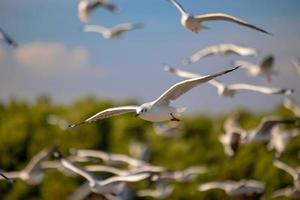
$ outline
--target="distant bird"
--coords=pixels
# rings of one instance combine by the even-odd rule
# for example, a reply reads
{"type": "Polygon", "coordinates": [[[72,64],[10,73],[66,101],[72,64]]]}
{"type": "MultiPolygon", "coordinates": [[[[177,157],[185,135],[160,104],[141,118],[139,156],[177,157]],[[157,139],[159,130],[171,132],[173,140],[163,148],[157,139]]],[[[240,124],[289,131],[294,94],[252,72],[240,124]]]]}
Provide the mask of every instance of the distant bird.
{"type": "Polygon", "coordinates": [[[229,180],[225,181],[215,182],[210,182],[202,184],[198,187],[198,191],[202,192],[205,191],[213,189],[221,189],[225,191],[227,195],[232,196],[241,196],[239,195],[246,196],[250,196],[254,195],[261,194],[263,193],[265,189],[265,185],[263,182],[252,180],[248,180],[234,181],[229,180]]]}
{"type": "MultiPolygon", "coordinates": [[[[293,94],[294,90],[290,88],[274,88],[255,85],[243,83],[229,84],[227,85],[215,79],[213,79],[208,82],[209,83],[217,88],[219,97],[220,96],[229,97],[233,97],[237,94],[236,93],[243,90],[256,92],[264,94],[279,94],[288,95],[293,94]]],[[[201,77],[202,75],[194,73],[181,70],[178,70],[169,65],[165,64],[164,67],[165,71],[171,72],[172,73],[180,77],[185,78],[192,78],[201,77]]]]}
{"type": "Polygon", "coordinates": [[[178,9],[181,14],[181,25],[187,29],[193,32],[197,33],[202,30],[208,28],[204,26],[203,27],[202,23],[208,21],[218,21],[223,20],[221,21],[226,21],[238,24],[242,26],[246,26],[246,27],[254,29],[267,34],[271,34],[270,33],[247,22],[230,15],[222,13],[212,13],[195,16],[191,14],[186,12],[180,4],[175,0],[167,0],[170,2],[178,9]]]}
{"type": "Polygon", "coordinates": [[[2,40],[8,44],[9,45],[15,48],[19,46],[18,45],[17,42],[13,39],[1,28],[0,29],[0,41],[2,40]]]}
{"type": "Polygon", "coordinates": [[[223,145],[224,151],[227,156],[232,157],[235,155],[239,148],[240,147],[241,133],[234,131],[229,131],[224,134],[222,134],[219,136],[219,140],[223,145]]]}
{"type": "Polygon", "coordinates": [[[68,128],[69,122],[65,119],[59,116],[55,115],[49,115],[46,120],[47,120],[47,122],[48,124],[57,126],[62,130],[67,130],[68,128]]]}
{"type": "Polygon", "coordinates": [[[166,198],[171,195],[174,189],[175,188],[171,186],[167,186],[165,183],[159,182],[158,181],[157,188],[155,189],[150,189],[138,190],[137,193],[137,197],[151,197],[157,199],[162,199],[166,198]]]}
{"type": "Polygon", "coordinates": [[[254,64],[246,61],[235,61],[234,64],[236,65],[240,65],[241,67],[242,68],[247,70],[249,75],[252,76],[256,77],[258,76],[262,76],[266,77],[268,82],[271,82],[272,80],[272,76],[274,75],[278,75],[278,72],[273,69],[274,59],[275,58],[271,55],[266,57],[258,64],[254,64]]]}
{"type": "Polygon", "coordinates": [[[298,121],[295,119],[284,119],[274,116],[267,116],[262,119],[258,127],[254,129],[249,131],[245,131],[243,135],[242,134],[241,142],[242,144],[257,143],[266,143],[270,141],[271,137],[271,132],[272,128],[278,125],[283,124],[294,124],[298,121]]]}
{"type": "Polygon", "coordinates": [[[134,24],[126,23],[124,24],[119,24],[114,27],[110,28],[102,26],[96,25],[85,25],[83,29],[84,32],[92,32],[99,33],[106,39],[120,39],[123,35],[126,32],[141,28],[143,27],[143,24],[139,23],[134,24]]]}
{"type": "Polygon", "coordinates": [[[300,117],[300,106],[296,104],[296,102],[290,97],[288,98],[286,98],[283,103],[283,105],[284,107],[292,112],[293,112],[293,113],[296,117],[300,117]]]}
{"type": "Polygon", "coordinates": [[[299,130],[283,130],[279,128],[281,127],[274,127],[271,132],[271,138],[269,143],[268,144],[268,149],[270,150],[275,149],[276,153],[276,157],[280,157],[283,152],[284,152],[286,147],[289,143],[291,139],[300,135],[300,134],[299,130]]]}
{"type": "Polygon", "coordinates": [[[298,190],[299,192],[300,190],[300,172],[297,171],[288,165],[277,159],[274,159],[273,163],[274,165],[275,166],[280,169],[286,172],[292,176],[293,178],[293,182],[294,188],[298,190]]]}
{"type": "Polygon", "coordinates": [[[297,72],[299,78],[300,80],[300,58],[298,57],[296,57],[296,59],[292,61],[293,64],[297,72]]]}
{"type": "MultiPolygon", "coordinates": [[[[40,184],[43,178],[44,172],[42,168],[41,167],[42,162],[48,159],[50,156],[53,150],[54,149],[44,149],[32,158],[25,168],[23,170],[14,172],[7,172],[3,173],[7,178],[15,180],[16,179],[20,179],[27,183],[31,185],[36,185],[40,184]]],[[[1,176],[0,179],[2,178],[3,179],[1,176]]]]}
{"type": "Polygon", "coordinates": [[[168,122],[167,124],[162,122],[156,122],[154,123],[153,124],[153,128],[156,134],[163,137],[174,138],[178,138],[183,125],[182,125],[177,122],[168,122]]]}
{"type": "Polygon", "coordinates": [[[300,190],[298,190],[294,187],[287,187],[285,188],[284,188],[277,190],[276,191],[272,193],[272,198],[282,197],[286,197],[294,199],[300,199],[300,190]]]}
{"type": "Polygon", "coordinates": [[[67,159],[63,158],[59,152],[55,152],[55,157],[60,160],[60,161],[64,167],[85,178],[89,183],[89,187],[91,191],[97,194],[104,194],[108,193],[114,195],[119,193],[120,192],[118,189],[118,184],[121,184],[127,182],[136,182],[141,181],[148,178],[149,174],[146,173],[133,175],[123,176],[115,176],[108,178],[104,180],[99,180],[96,178],[91,174],[85,170],[75,165],[67,159]]]}
{"type": "Polygon", "coordinates": [[[104,163],[108,165],[120,165],[125,164],[135,168],[147,165],[147,163],[143,161],[129,157],[129,156],[122,154],[117,154],[107,153],[103,151],[97,150],[89,150],[79,149],[75,149],[71,152],[77,156],[81,157],[85,157],[98,158],[102,160],[103,160],[104,163]]]}
{"type": "Polygon", "coordinates": [[[214,55],[220,54],[227,55],[234,54],[242,56],[256,56],[257,54],[257,50],[253,48],[242,46],[241,46],[234,44],[220,44],[218,45],[210,46],[206,48],[200,50],[188,58],[187,58],[182,62],[185,64],[191,64],[196,62],[203,58],[214,55]]]}
{"type": "Polygon", "coordinates": [[[198,86],[214,78],[236,70],[239,67],[235,67],[235,68],[218,73],[211,75],[207,75],[207,76],[190,79],[177,83],[172,86],[159,97],[155,100],[151,102],[145,103],[140,106],[126,106],[111,108],[105,110],[100,112],[89,118],[80,123],[71,125],[70,127],[77,126],[81,124],[88,123],[106,118],[131,112],[135,112],[137,116],[145,120],[155,122],[172,120],[170,121],[179,121],[178,116],[185,110],[182,108],[176,108],[169,105],[172,101],[177,99],[184,94],[193,88],[198,86]]]}
{"type": "Polygon", "coordinates": [[[116,6],[109,1],[107,0],[95,0],[91,1],[87,0],[80,0],[79,4],[78,5],[78,17],[80,21],[85,22],[89,21],[90,19],[90,12],[91,12],[97,8],[104,8],[114,13],[116,13],[120,11],[116,6]]]}

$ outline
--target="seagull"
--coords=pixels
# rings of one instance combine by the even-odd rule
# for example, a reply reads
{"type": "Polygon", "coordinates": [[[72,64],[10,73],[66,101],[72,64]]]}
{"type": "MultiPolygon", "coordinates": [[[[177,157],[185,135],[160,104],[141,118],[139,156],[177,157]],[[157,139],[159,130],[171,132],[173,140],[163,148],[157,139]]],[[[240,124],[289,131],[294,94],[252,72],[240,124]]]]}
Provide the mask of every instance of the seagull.
{"type": "Polygon", "coordinates": [[[96,178],[91,174],[85,170],[75,165],[67,159],[63,158],[59,152],[54,152],[54,156],[59,159],[62,165],[66,168],[83,177],[89,182],[89,187],[91,192],[98,194],[106,194],[106,193],[114,195],[120,192],[119,189],[118,184],[121,184],[127,182],[138,182],[148,178],[150,174],[146,173],[124,176],[114,176],[101,181],[96,178]]]}
{"type": "MultiPolygon", "coordinates": [[[[290,88],[274,88],[255,85],[243,83],[229,84],[227,85],[215,79],[208,81],[208,83],[209,83],[217,88],[218,94],[219,96],[230,97],[234,97],[237,92],[241,90],[251,91],[260,93],[265,94],[279,94],[288,95],[293,94],[294,90],[290,88]]],[[[165,71],[171,72],[172,73],[180,77],[185,78],[192,78],[201,77],[202,75],[185,71],[181,70],[177,70],[170,65],[166,64],[164,66],[165,71]]]]}
{"type": "Polygon", "coordinates": [[[59,116],[55,115],[49,115],[46,120],[49,125],[53,125],[57,126],[62,130],[67,130],[68,128],[69,123],[68,122],[67,120],[59,116]]]}
{"type": "Polygon", "coordinates": [[[283,103],[283,105],[285,108],[290,110],[296,117],[300,117],[300,106],[296,104],[297,103],[293,100],[295,99],[290,98],[286,98],[283,103]]]}
{"type": "Polygon", "coordinates": [[[119,24],[114,27],[110,28],[102,26],[96,25],[85,25],[83,29],[84,32],[93,32],[102,34],[102,36],[106,39],[120,39],[123,35],[125,32],[130,31],[137,29],[139,29],[143,27],[143,24],[141,23],[132,24],[130,23],[126,23],[122,24],[119,24]]]}
{"type": "Polygon", "coordinates": [[[218,44],[220,45],[216,45],[205,48],[200,50],[188,58],[187,58],[182,62],[185,64],[191,64],[196,62],[203,58],[214,55],[220,54],[227,55],[234,54],[242,56],[255,56],[257,55],[257,51],[256,49],[243,46],[241,46],[234,44],[218,44]]]}
{"type": "Polygon", "coordinates": [[[230,131],[223,134],[222,133],[219,137],[219,141],[223,144],[224,151],[227,156],[232,157],[236,154],[239,148],[240,144],[241,137],[241,133],[234,131],[230,131]]]}
{"type": "Polygon", "coordinates": [[[299,199],[300,197],[300,191],[293,187],[285,187],[287,188],[283,188],[276,191],[272,193],[272,198],[282,197],[283,196],[294,199],[299,199]]]}
{"type": "Polygon", "coordinates": [[[178,138],[179,136],[181,128],[182,130],[182,125],[176,122],[171,122],[167,124],[160,122],[156,122],[154,123],[153,124],[153,128],[156,134],[163,137],[174,138],[178,138]]]}
{"type": "Polygon", "coordinates": [[[17,42],[13,39],[1,28],[0,29],[0,40],[3,40],[4,41],[9,45],[15,48],[18,46],[17,42]]]}
{"type": "Polygon", "coordinates": [[[238,67],[234,68],[218,73],[201,77],[190,79],[183,81],[177,83],[172,86],[159,97],[155,100],[151,102],[145,103],[139,106],[133,105],[135,106],[126,106],[110,108],[100,112],[85,120],[77,124],[70,125],[70,127],[74,127],[86,123],[88,123],[106,118],[131,112],[135,112],[136,116],[148,121],[155,122],[172,120],[170,121],[180,121],[178,118],[180,114],[184,111],[185,108],[176,108],[169,105],[170,103],[178,98],[193,88],[202,84],[214,78],[236,70],[238,67]]]}
{"type": "Polygon", "coordinates": [[[187,29],[193,32],[197,33],[202,30],[208,28],[204,26],[203,27],[202,23],[208,21],[220,21],[220,20],[234,23],[251,28],[264,33],[269,34],[268,32],[249,23],[243,20],[242,20],[230,15],[222,13],[212,13],[195,16],[191,14],[186,12],[180,4],[175,0],[167,0],[170,2],[177,8],[181,14],[181,25],[187,29]]]}
{"type": "Polygon", "coordinates": [[[278,72],[274,70],[273,69],[274,57],[272,55],[265,57],[259,64],[255,64],[245,61],[235,61],[234,64],[242,66],[240,67],[247,70],[249,75],[252,76],[256,77],[257,76],[264,76],[266,77],[268,82],[272,82],[272,78],[270,78],[274,75],[278,75],[278,72]]]}
{"type": "Polygon", "coordinates": [[[250,196],[263,193],[265,189],[265,185],[263,182],[252,180],[246,180],[236,181],[226,180],[228,181],[214,182],[210,182],[202,184],[198,187],[198,191],[202,192],[205,191],[213,189],[221,189],[225,191],[229,196],[239,196],[241,195],[250,196]]]}
{"type": "Polygon", "coordinates": [[[300,172],[298,172],[294,169],[288,165],[277,159],[274,159],[273,163],[274,165],[275,166],[280,169],[286,172],[292,176],[293,178],[293,182],[294,188],[298,190],[299,192],[300,190],[300,172]]]}
{"type": "Polygon", "coordinates": [[[146,189],[137,191],[137,197],[151,197],[157,199],[163,199],[171,195],[174,189],[174,187],[170,186],[166,186],[166,184],[162,182],[159,182],[156,189],[146,189]]]}
{"type": "Polygon", "coordinates": [[[271,138],[271,132],[272,128],[278,125],[283,124],[293,124],[297,122],[297,120],[293,119],[282,119],[275,116],[267,116],[262,119],[259,126],[258,127],[254,129],[249,131],[245,131],[243,135],[242,133],[241,143],[243,144],[247,144],[256,142],[258,143],[269,142],[271,138]]]}
{"type": "Polygon", "coordinates": [[[290,130],[286,131],[282,130],[278,127],[274,127],[271,132],[271,137],[270,141],[268,145],[268,149],[270,150],[275,149],[276,153],[276,157],[280,157],[281,155],[284,151],[286,147],[289,143],[291,139],[300,135],[300,132],[297,130],[290,130]]]}
{"type": "Polygon", "coordinates": [[[79,149],[75,150],[76,149],[72,150],[72,153],[76,154],[76,156],[83,157],[90,157],[102,159],[104,163],[108,164],[109,165],[114,165],[127,164],[130,166],[135,168],[147,165],[147,163],[143,161],[132,158],[126,155],[120,154],[115,154],[107,153],[103,151],[97,150],[89,150],[79,149]]]}
{"type": "Polygon", "coordinates": [[[90,18],[89,14],[98,7],[102,7],[114,13],[118,13],[120,10],[113,4],[107,0],[96,0],[92,1],[86,0],[80,0],[79,4],[78,5],[78,17],[80,21],[85,22],[89,21],[90,19],[90,18]]]}
{"type": "MultiPolygon", "coordinates": [[[[41,167],[41,163],[49,158],[53,150],[54,149],[44,149],[32,158],[25,168],[23,170],[14,172],[7,172],[3,173],[7,178],[12,179],[20,179],[31,185],[36,185],[40,184],[43,178],[43,170],[41,167]]],[[[1,176],[0,179],[2,178],[1,176]]]]}

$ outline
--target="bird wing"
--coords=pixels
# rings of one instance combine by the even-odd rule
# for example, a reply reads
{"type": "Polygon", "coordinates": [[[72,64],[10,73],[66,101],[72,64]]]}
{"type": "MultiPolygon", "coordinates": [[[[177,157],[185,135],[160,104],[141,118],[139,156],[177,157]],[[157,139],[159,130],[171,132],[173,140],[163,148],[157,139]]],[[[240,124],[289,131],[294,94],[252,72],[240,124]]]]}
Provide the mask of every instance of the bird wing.
{"type": "Polygon", "coordinates": [[[85,120],[84,121],[77,124],[70,125],[70,127],[74,127],[85,123],[90,123],[99,120],[115,116],[123,114],[132,112],[136,112],[136,110],[140,107],[136,106],[120,106],[122,107],[117,107],[106,109],[97,113],[91,117],[85,120]]]}
{"type": "MultiPolygon", "coordinates": [[[[164,67],[165,71],[167,71],[176,75],[183,78],[191,78],[204,77],[200,74],[198,74],[182,70],[178,70],[167,64],[165,64],[164,67]]],[[[220,87],[224,87],[224,84],[219,81],[215,80],[216,79],[212,79],[207,82],[213,85],[218,88],[220,87]]]]}
{"type": "Polygon", "coordinates": [[[120,24],[116,25],[113,29],[112,27],[112,31],[128,31],[141,28],[143,27],[143,24],[141,23],[131,24],[133,23],[123,23],[125,24],[120,24]]]}
{"type": "Polygon", "coordinates": [[[225,190],[225,184],[228,184],[224,182],[208,182],[203,184],[202,184],[198,186],[197,190],[203,192],[201,191],[205,191],[213,189],[220,189],[225,190]]]}
{"type": "Polygon", "coordinates": [[[219,47],[217,44],[216,46],[212,46],[202,49],[198,51],[188,58],[187,58],[183,61],[185,65],[186,64],[191,64],[196,62],[205,57],[219,53],[219,48],[217,47],[219,47]]]}
{"type": "Polygon", "coordinates": [[[100,181],[100,184],[103,186],[108,185],[113,183],[122,182],[137,182],[148,178],[151,175],[148,173],[140,173],[142,174],[137,174],[125,176],[114,176],[106,179],[102,181],[100,181]]]}
{"type": "Polygon", "coordinates": [[[240,84],[234,84],[228,85],[228,88],[235,90],[249,90],[262,93],[269,94],[291,94],[293,91],[293,89],[279,88],[275,88],[259,86],[250,84],[238,83],[240,84]]]}
{"type": "Polygon", "coordinates": [[[95,25],[85,25],[83,29],[84,32],[95,32],[103,34],[112,31],[108,28],[103,26],[95,25]]]}
{"type": "Polygon", "coordinates": [[[20,172],[0,172],[0,180],[4,180],[4,179],[9,181],[10,182],[12,180],[20,178],[20,172]]]}
{"type": "Polygon", "coordinates": [[[270,55],[271,56],[268,56],[262,60],[262,61],[260,65],[261,68],[265,69],[269,69],[273,67],[274,60],[274,56],[270,55]]]}
{"type": "Polygon", "coordinates": [[[13,39],[1,28],[0,29],[0,39],[4,39],[4,41],[8,43],[10,45],[11,45],[16,48],[18,46],[17,42],[13,39]]]}
{"type": "Polygon", "coordinates": [[[107,161],[109,159],[109,155],[105,152],[98,150],[94,150],[80,149],[76,149],[75,152],[76,155],[80,157],[93,157],[101,159],[105,161],[107,161]]]}
{"type": "Polygon", "coordinates": [[[279,117],[270,116],[272,117],[267,117],[263,118],[259,126],[256,130],[255,132],[257,132],[259,134],[264,134],[262,135],[269,134],[270,134],[270,130],[275,126],[279,124],[282,124],[295,123],[295,120],[283,119],[277,118],[279,117]]]}
{"type": "Polygon", "coordinates": [[[257,55],[257,50],[253,48],[243,46],[232,44],[223,44],[222,47],[224,52],[230,51],[242,56],[253,56],[257,55]]]}
{"type": "Polygon", "coordinates": [[[90,166],[85,166],[85,170],[89,171],[90,172],[106,172],[120,176],[124,175],[126,172],[122,170],[112,167],[103,165],[88,165],[90,166]]]}
{"type": "Polygon", "coordinates": [[[25,168],[24,170],[28,172],[29,173],[34,170],[41,167],[42,162],[48,159],[49,157],[52,153],[54,149],[53,148],[51,149],[45,149],[41,151],[33,157],[25,168]]]}
{"type": "Polygon", "coordinates": [[[177,9],[178,10],[179,10],[181,14],[187,14],[187,13],[184,9],[181,4],[180,4],[175,0],[169,0],[169,2],[171,2],[177,9]]]}
{"type": "Polygon", "coordinates": [[[135,159],[130,157],[126,155],[117,154],[113,154],[112,156],[111,154],[111,159],[116,161],[120,161],[126,163],[131,166],[141,166],[147,164],[142,161],[137,159],[135,159]]]}
{"type": "Polygon", "coordinates": [[[278,161],[277,159],[273,161],[274,166],[275,166],[280,169],[288,173],[293,177],[297,175],[296,169],[295,171],[293,168],[279,160],[278,161]]]}
{"type": "Polygon", "coordinates": [[[202,22],[207,21],[211,21],[220,20],[227,21],[239,24],[240,25],[248,27],[259,31],[267,34],[271,34],[270,33],[258,27],[251,24],[246,21],[240,19],[230,15],[222,13],[210,13],[208,14],[201,15],[195,16],[195,17],[199,23],[202,22]]]}
{"type": "Polygon", "coordinates": [[[194,78],[182,81],[177,83],[172,86],[158,98],[154,101],[153,100],[153,105],[166,105],[175,100],[193,88],[202,84],[209,81],[214,78],[230,72],[235,70],[240,67],[236,67],[229,70],[226,70],[222,72],[210,75],[208,75],[201,77],[194,78]]]}
{"type": "Polygon", "coordinates": [[[86,199],[86,198],[91,192],[90,187],[88,183],[89,182],[86,182],[84,183],[83,184],[79,186],[79,188],[75,190],[76,191],[72,193],[72,194],[67,197],[67,200],[82,200],[86,199]]]}
{"type": "Polygon", "coordinates": [[[106,8],[107,9],[112,12],[116,12],[115,13],[120,11],[112,2],[105,0],[98,0],[93,3],[89,5],[89,9],[92,10],[99,6],[100,7],[106,8]]]}
{"type": "Polygon", "coordinates": [[[284,188],[277,190],[276,191],[272,193],[272,198],[275,198],[283,196],[290,197],[292,197],[292,195],[295,191],[295,188],[293,187],[288,187],[284,188]]]}

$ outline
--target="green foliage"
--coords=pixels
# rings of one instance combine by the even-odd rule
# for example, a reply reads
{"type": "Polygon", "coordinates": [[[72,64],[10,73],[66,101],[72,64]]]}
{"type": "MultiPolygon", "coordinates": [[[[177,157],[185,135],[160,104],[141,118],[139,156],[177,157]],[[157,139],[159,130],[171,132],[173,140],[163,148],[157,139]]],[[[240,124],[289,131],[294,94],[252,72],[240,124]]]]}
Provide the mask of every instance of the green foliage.
{"type": "MultiPolygon", "coordinates": [[[[195,190],[201,182],[231,179],[236,180],[250,178],[264,181],[267,185],[267,191],[263,198],[268,199],[273,191],[291,183],[292,179],[285,173],[272,166],[273,152],[269,152],[263,144],[250,145],[241,149],[235,157],[230,159],[225,156],[222,145],[218,140],[219,135],[223,132],[223,123],[226,116],[218,117],[196,116],[182,119],[184,126],[179,138],[164,138],[157,135],[153,132],[152,124],[135,117],[131,114],[103,120],[99,122],[80,126],[70,130],[62,130],[57,126],[46,123],[49,115],[56,115],[73,123],[79,122],[101,110],[113,106],[125,105],[134,101],[121,102],[101,101],[93,97],[82,98],[69,105],[57,105],[46,95],[41,95],[32,103],[12,99],[8,104],[0,103],[0,168],[9,171],[22,169],[35,154],[45,147],[57,145],[64,155],[69,155],[69,148],[100,149],[111,152],[128,154],[128,145],[131,140],[146,141],[150,144],[151,150],[150,163],[176,169],[182,169],[194,165],[201,165],[209,167],[209,172],[199,176],[195,182],[174,184],[176,191],[167,199],[190,199],[228,199],[224,192],[218,190],[200,193],[195,190]]],[[[41,185],[37,186],[31,186],[19,180],[12,186],[4,181],[0,182],[0,199],[10,200],[17,199],[64,199],[84,181],[80,178],[66,177],[58,171],[47,171],[41,185]]],[[[295,167],[300,164],[297,157],[300,139],[293,140],[282,157],[283,160],[295,167]]],[[[243,128],[251,129],[257,126],[262,116],[258,116],[239,109],[240,116],[243,128]]],[[[293,116],[290,112],[279,106],[274,113],[286,117],[293,116]]]]}

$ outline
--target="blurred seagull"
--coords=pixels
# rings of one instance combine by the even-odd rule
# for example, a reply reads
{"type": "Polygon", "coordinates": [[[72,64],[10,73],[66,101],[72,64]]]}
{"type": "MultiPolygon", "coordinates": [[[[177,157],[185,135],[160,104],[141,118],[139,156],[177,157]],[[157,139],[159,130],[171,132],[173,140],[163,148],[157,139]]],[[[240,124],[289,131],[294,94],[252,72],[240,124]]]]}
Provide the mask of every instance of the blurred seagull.
{"type": "Polygon", "coordinates": [[[285,187],[287,188],[283,188],[276,191],[272,193],[272,198],[283,197],[285,196],[286,197],[294,199],[300,199],[300,191],[298,190],[294,187],[285,187]]]}
{"type": "Polygon", "coordinates": [[[286,172],[292,176],[293,178],[293,182],[294,188],[298,190],[299,192],[300,190],[300,172],[298,172],[294,169],[288,165],[277,159],[276,158],[273,162],[274,166],[275,166],[280,169],[286,172]]]}
{"type": "Polygon", "coordinates": [[[68,125],[69,125],[68,121],[61,117],[56,115],[48,115],[47,119],[46,120],[48,124],[57,126],[62,130],[66,130],[68,129],[68,125]]]}
{"type": "MultiPolygon", "coordinates": [[[[266,94],[281,94],[288,95],[293,94],[294,90],[290,88],[275,88],[260,86],[249,84],[243,83],[229,84],[227,85],[215,79],[208,81],[208,83],[209,83],[217,88],[218,92],[218,95],[226,97],[234,97],[237,92],[241,90],[245,90],[266,94]]],[[[187,78],[192,78],[201,77],[202,75],[189,72],[181,70],[178,70],[169,65],[165,64],[164,67],[165,71],[171,72],[172,73],[180,77],[187,78]]]]}
{"type": "Polygon", "coordinates": [[[234,131],[230,131],[223,134],[222,133],[219,137],[219,141],[223,144],[224,151],[227,156],[232,157],[235,155],[239,148],[240,144],[241,137],[241,133],[234,131]]]}
{"type": "Polygon", "coordinates": [[[259,143],[265,142],[269,142],[271,138],[271,131],[273,128],[274,127],[281,124],[293,124],[297,122],[297,120],[295,119],[284,119],[274,116],[267,116],[262,119],[258,127],[254,129],[249,131],[245,131],[242,135],[241,142],[243,144],[247,144],[256,142],[259,143]]]}
{"type": "Polygon", "coordinates": [[[207,168],[206,167],[194,166],[180,171],[167,172],[166,174],[162,174],[161,177],[161,179],[173,180],[177,182],[190,182],[196,179],[199,174],[203,174],[207,172],[207,168]]]}
{"type": "Polygon", "coordinates": [[[276,157],[280,157],[283,152],[285,151],[286,147],[289,143],[291,139],[300,135],[300,132],[297,130],[288,130],[288,131],[280,129],[280,127],[274,127],[271,132],[271,139],[268,145],[268,149],[270,150],[275,149],[276,153],[276,157]]]}
{"type": "Polygon", "coordinates": [[[208,28],[204,26],[203,27],[202,23],[208,21],[220,21],[220,20],[234,23],[254,29],[267,34],[271,34],[270,33],[247,22],[230,15],[222,13],[212,13],[195,16],[191,14],[186,12],[180,4],[175,0],[167,0],[170,2],[178,9],[181,14],[181,22],[182,26],[191,31],[197,33],[202,30],[208,28]]]}
{"type": "Polygon", "coordinates": [[[139,23],[134,24],[126,23],[125,24],[121,24],[117,25],[114,27],[110,28],[102,26],[96,25],[85,25],[83,29],[84,32],[93,32],[102,34],[102,36],[106,39],[120,39],[123,35],[125,32],[130,31],[144,27],[143,26],[143,24],[139,23]]]}
{"type": "Polygon", "coordinates": [[[97,8],[100,7],[104,8],[110,11],[115,13],[119,12],[119,9],[113,4],[110,1],[106,0],[95,0],[91,1],[87,0],[80,0],[80,1],[78,5],[78,17],[80,21],[85,22],[89,21],[90,19],[90,12],[91,12],[97,8]]]}
{"type": "Polygon", "coordinates": [[[13,39],[1,28],[0,29],[0,40],[2,40],[8,44],[9,45],[10,45],[15,48],[18,46],[17,42],[13,39]]]}
{"type": "Polygon", "coordinates": [[[248,180],[234,181],[228,180],[226,181],[214,182],[210,182],[202,184],[198,187],[198,191],[200,191],[200,192],[209,190],[214,189],[221,189],[225,191],[229,196],[237,196],[241,195],[250,196],[263,193],[265,189],[265,185],[263,182],[252,180],[248,180]]]}
{"type": "MultiPolygon", "coordinates": [[[[44,149],[32,158],[25,168],[23,170],[15,172],[7,172],[3,173],[7,178],[12,179],[20,179],[31,185],[37,185],[42,182],[44,172],[41,166],[42,162],[48,159],[50,156],[53,150],[54,149],[44,149]]],[[[1,176],[0,179],[3,179],[1,176]]]]}
{"type": "Polygon", "coordinates": [[[116,186],[120,183],[129,182],[137,182],[148,178],[149,174],[145,173],[141,174],[124,176],[114,176],[101,181],[96,178],[91,174],[85,170],[81,168],[76,166],[68,160],[62,157],[59,152],[55,152],[55,157],[58,158],[64,167],[83,177],[89,182],[89,186],[91,191],[97,194],[104,194],[108,193],[114,195],[119,192],[118,190],[118,186],[116,186]]]}
{"type": "Polygon", "coordinates": [[[176,122],[169,122],[168,124],[160,122],[156,122],[154,123],[153,124],[153,128],[156,134],[163,137],[174,138],[178,138],[180,133],[180,129],[182,128],[182,125],[176,122]]]}
{"type": "Polygon", "coordinates": [[[273,71],[274,58],[272,55],[264,58],[259,64],[255,64],[245,61],[235,61],[234,64],[242,66],[240,67],[247,70],[249,75],[252,76],[256,77],[257,76],[264,76],[266,77],[268,82],[271,82],[272,80],[272,76],[274,75],[278,75],[278,72],[274,70],[273,71]]]}
{"type": "Polygon", "coordinates": [[[93,116],[87,119],[80,123],[69,126],[72,127],[86,123],[88,123],[110,117],[127,113],[131,112],[135,112],[137,116],[145,120],[155,122],[171,120],[172,121],[179,121],[178,116],[185,110],[182,108],[176,108],[169,105],[172,101],[177,99],[184,94],[190,90],[214,78],[236,70],[238,67],[218,73],[201,77],[190,79],[177,83],[172,86],[159,97],[155,100],[151,102],[145,103],[139,106],[133,105],[135,106],[126,106],[111,108],[101,111],[93,116]]]}
{"type": "Polygon", "coordinates": [[[200,50],[188,58],[187,58],[182,62],[185,64],[191,64],[196,62],[203,58],[214,55],[220,54],[227,55],[234,54],[242,56],[255,56],[257,55],[257,51],[256,49],[243,46],[241,46],[233,44],[218,44],[220,45],[216,45],[205,48],[200,50]]]}
{"type": "Polygon", "coordinates": [[[120,154],[115,154],[107,153],[103,151],[98,150],[94,150],[74,149],[72,153],[74,153],[77,155],[75,156],[84,157],[90,157],[102,159],[104,163],[108,164],[109,165],[115,165],[126,164],[132,167],[138,167],[143,166],[148,164],[143,161],[139,160],[130,157],[126,155],[120,154]]]}
{"type": "Polygon", "coordinates": [[[295,116],[300,117],[300,106],[296,104],[296,102],[291,98],[286,98],[283,103],[283,105],[285,108],[290,110],[295,116]]]}

